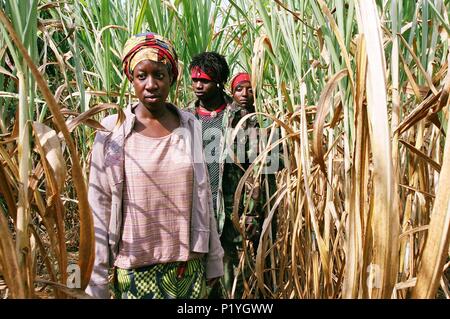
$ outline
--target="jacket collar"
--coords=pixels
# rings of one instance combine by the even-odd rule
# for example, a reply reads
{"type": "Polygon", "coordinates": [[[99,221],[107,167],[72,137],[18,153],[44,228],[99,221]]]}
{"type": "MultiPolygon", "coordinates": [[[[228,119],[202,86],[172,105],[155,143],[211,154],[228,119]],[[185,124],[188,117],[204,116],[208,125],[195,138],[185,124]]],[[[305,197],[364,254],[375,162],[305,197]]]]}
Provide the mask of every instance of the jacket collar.
{"type": "MultiPolygon", "coordinates": [[[[134,113],[134,109],[138,106],[138,102],[131,104],[128,105],[124,111],[125,117],[125,119],[122,125],[123,125],[123,131],[124,136],[128,136],[129,134],[132,130],[135,122],[136,116],[134,113]]],[[[183,127],[187,127],[189,121],[193,121],[194,119],[190,116],[184,112],[182,112],[174,105],[170,103],[166,103],[169,108],[177,113],[180,120],[180,126],[183,127]]]]}

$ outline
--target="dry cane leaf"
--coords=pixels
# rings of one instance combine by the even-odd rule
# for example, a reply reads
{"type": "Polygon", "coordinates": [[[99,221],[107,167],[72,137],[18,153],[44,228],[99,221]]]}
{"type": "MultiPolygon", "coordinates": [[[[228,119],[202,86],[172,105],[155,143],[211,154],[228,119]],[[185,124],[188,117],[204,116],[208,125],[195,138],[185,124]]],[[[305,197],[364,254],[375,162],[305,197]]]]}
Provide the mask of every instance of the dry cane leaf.
{"type": "Polygon", "coordinates": [[[398,248],[399,218],[394,209],[395,198],[394,194],[396,187],[393,173],[390,130],[388,121],[385,70],[386,70],[384,52],[380,31],[380,22],[377,8],[374,0],[362,0],[355,3],[358,13],[358,25],[366,40],[366,48],[368,65],[366,86],[367,100],[367,110],[370,128],[370,135],[373,165],[373,217],[371,221],[373,230],[373,258],[372,265],[375,272],[374,276],[376,283],[369,291],[369,296],[376,298],[390,298],[396,281],[398,257],[398,248]]]}
{"type": "Polygon", "coordinates": [[[19,268],[18,258],[14,242],[13,241],[12,235],[8,227],[8,222],[6,218],[0,210],[0,264],[2,264],[3,272],[2,274],[11,292],[12,298],[25,298],[27,294],[26,288],[24,284],[25,283],[23,270],[19,268]]]}
{"type": "Polygon", "coordinates": [[[322,144],[323,138],[323,130],[325,123],[326,116],[328,115],[330,108],[330,101],[332,97],[332,94],[336,87],[338,83],[344,76],[348,75],[348,69],[343,69],[335,74],[328,82],[325,87],[320,97],[317,108],[316,119],[314,123],[313,140],[312,149],[313,155],[315,159],[321,168],[322,172],[326,175],[325,161],[324,161],[322,144]]]}
{"type": "Polygon", "coordinates": [[[55,123],[58,128],[63,134],[66,143],[69,150],[72,161],[72,175],[75,188],[79,199],[78,203],[79,207],[80,225],[80,230],[79,263],[81,270],[81,281],[82,289],[86,288],[90,279],[94,261],[94,234],[92,214],[87,199],[87,189],[76,148],[65,123],[59,107],[46,82],[37,68],[10,22],[7,16],[0,9],[0,20],[4,27],[8,32],[12,41],[18,49],[36,81],[37,86],[41,92],[47,103],[50,110],[54,117],[55,123]]]}
{"type": "Polygon", "coordinates": [[[33,129],[40,144],[45,154],[47,160],[52,169],[57,185],[59,191],[62,191],[64,188],[64,182],[66,177],[67,171],[63,154],[60,141],[55,131],[49,127],[43,124],[38,122],[33,122],[33,129]]]}

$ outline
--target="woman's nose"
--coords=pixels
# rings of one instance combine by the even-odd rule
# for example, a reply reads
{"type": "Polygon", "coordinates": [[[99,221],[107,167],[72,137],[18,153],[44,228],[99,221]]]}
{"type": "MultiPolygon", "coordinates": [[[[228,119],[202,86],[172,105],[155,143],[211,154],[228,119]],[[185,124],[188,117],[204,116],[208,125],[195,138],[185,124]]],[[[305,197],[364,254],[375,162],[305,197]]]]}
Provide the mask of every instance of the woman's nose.
{"type": "Polygon", "coordinates": [[[194,87],[197,88],[202,88],[203,87],[203,83],[200,81],[194,81],[194,87]]]}
{"type": "Polygon", "coordinates": [[[157,88],[157,83],[156,78],[155,80],[152,76],[148,76],[145,87],[147,90],[151,90],[157,88]]]}

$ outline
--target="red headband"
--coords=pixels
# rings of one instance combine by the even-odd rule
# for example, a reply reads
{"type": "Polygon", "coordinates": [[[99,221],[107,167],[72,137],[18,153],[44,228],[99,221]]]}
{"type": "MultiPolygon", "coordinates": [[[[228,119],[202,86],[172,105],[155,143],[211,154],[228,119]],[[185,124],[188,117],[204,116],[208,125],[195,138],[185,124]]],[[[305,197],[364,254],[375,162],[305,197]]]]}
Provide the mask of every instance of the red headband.
{"type": "Polygon", "coordinates": [[[205,79],[210,81],[214,81],[208,74],[203,71],[200,67],[196,66],[191,69],[191,79],[205,79]]]}
{"type": "Polygon", "coordinates": [[[251,82],[251,78],[249,74],[247,73],[238,73],[233,79],[231,83],[231,90],[234,91],[234,90],[240,83],[245,82],[251,82]]]}

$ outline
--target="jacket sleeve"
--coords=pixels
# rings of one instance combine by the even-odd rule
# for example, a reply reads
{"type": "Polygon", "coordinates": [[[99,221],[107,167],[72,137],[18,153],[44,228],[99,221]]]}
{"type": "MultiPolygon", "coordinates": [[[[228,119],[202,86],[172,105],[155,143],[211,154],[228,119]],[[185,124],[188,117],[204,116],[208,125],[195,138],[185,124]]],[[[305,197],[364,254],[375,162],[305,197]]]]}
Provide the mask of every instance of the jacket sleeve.
{"type": "Polygon", "coordinates": [[[209,279],[220,277],[224,275],[223,263],[223,259],[224,253],[218,234],[217,229],[216,222],[213,214],[211,214],[210,229],[209,252],[207,256],[206,267],[206,278],[209,279]]]}
{"type": "Polygon", "coordinates": [[[88,198],[93,215],[95,242],[95,259],[90,281],[86,289],[86,293],[96,298],[109,298],[108,272],[111,266],[110,261],[108,239],[108,233],[111,210],[111,190],[105,170],[105,161],[104,150],[106,133],[98,131],[95,138],[91,158],[89,179],[88,198]]]}
{"type": "MultiPolygon", "coordinates": [[[[206,278],[211,279],[223,276],[224,272],[223,261],[224,251],[221,244],[217,228],[217,225],[213,210],[212,196],[210,187],[208,187],[208,194],[209,202],[207,206],[209,207],[209,214],[210,222],[209,251],[207,255],[206,262],[206,278]]],[[[207,171],[206,161],[204,161],[204,169],[206,173],[207,171]]],[[[206,174],[208,181],[208,185],[210,185],[209,181],[209,177],[207,173],[206,174]]]]}

